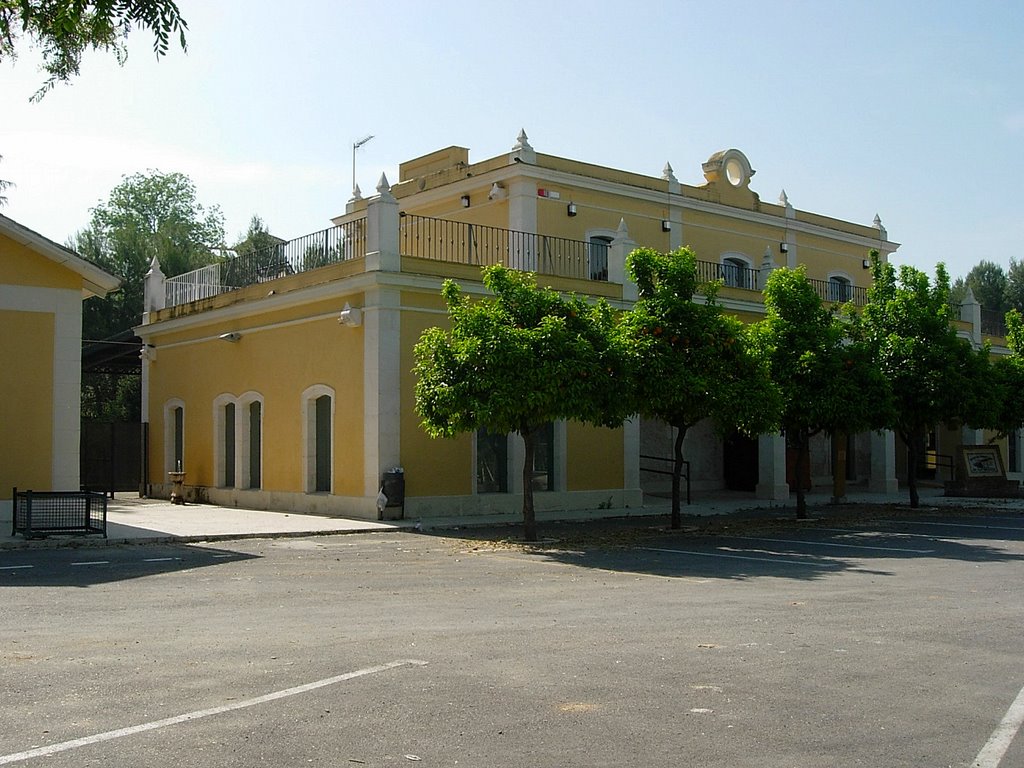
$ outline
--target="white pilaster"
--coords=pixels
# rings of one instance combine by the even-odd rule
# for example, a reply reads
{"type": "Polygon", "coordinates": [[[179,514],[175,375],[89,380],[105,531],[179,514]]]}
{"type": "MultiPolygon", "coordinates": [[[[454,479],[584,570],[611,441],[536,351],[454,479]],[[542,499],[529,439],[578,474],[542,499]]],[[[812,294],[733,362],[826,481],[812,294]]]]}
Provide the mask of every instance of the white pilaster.
{"type": "Polygon", "coordinates": [[[898,489],[895,467],[895,435],[891,430],[881,432],[872,432],[870,438],[870,451],[871,455],[870,464],[869,491],[876,493],[896,493],[898,489]]]}
{"type": "Polygon", "coordinates": [[[631,239],[624,219],[620,219],[616,235],[609,248],[608,263],[608,279],[610,283],[622,285],[622,296],[623,300],[635,301],[638,296],[638,287],[627,275],[625,262],[627,257],[637,246],[636,242],[631,239]]]}
{"type": "Polygon", "coordinates": [[[400,440],[400,386],[401,370],[400,308],[401,294],[399,290],[379,287],[365,291],[365,303],[362,311],[364,340],[364,494],[370,498],[376,498],[384,472],[401,465],[400,440]]]}
{"type": "Polygon", "coordinates": [[[763,434],[758,436],[758,457],[759,481],[755,490],[757,498],[782,501],[789,499],[789,487],[786,481],[786,449],[784,437],[780,434],[763,434]]]}
{"type": "Polygon", "coordinates": [[[968,286],[966,295],[960,309],[960,320],[971,323],[971,340],[976,347],[980,347],[982,342],[981,321],[981,306],[974,294],[972,289],[968,286]]]}
{"type": "Polygon", "coordinates": [[[378,194],[367,201],[367,237],[365,262],[367,271],[377,271],[400,272],[401,268],[399,241],[399,204],[390,191],[390,185],[383,173],[377,187],[378,194]]]}
{"type": "MultiPolygon", "coordinates": [[[[534,179],[518,178],[509,182],[508,193],[509,229],[516,231],[537,234],[537,186],[534,179]]],[[[523,250],[521,263],[506,264],[506,267],[528,271],[535,271],[537,267],[537,259],[533,238],[527,238],[523,244],[523,250]]]]}

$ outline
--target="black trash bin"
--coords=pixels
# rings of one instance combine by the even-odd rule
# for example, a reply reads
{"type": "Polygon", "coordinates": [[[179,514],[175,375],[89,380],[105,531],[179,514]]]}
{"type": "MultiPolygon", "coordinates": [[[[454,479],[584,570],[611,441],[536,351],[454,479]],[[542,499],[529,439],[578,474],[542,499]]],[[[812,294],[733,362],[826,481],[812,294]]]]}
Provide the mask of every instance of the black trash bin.
{"type": "Polygon", "coordinates": [[[379,519],[404,519],[405,476],[404,471],[399,467],[383,473],[382,492],[388,498],[385,507],[379,511],[379,519]]]}

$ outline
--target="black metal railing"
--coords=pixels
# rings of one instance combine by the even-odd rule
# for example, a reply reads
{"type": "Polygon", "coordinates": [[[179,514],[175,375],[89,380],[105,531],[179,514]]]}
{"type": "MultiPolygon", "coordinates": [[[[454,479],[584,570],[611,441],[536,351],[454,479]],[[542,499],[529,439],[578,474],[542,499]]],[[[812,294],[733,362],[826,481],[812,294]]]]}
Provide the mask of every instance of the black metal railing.
{"type": "Polygon", "coordinates": [[[403,213],[400,222],[400,251],[401,255],[454,263],[485,266],[501,263],[510,268],[550,275],[604,281],[608,280],[608,245],[565,238],[403,213]]]}
{"type": "Polygon", "coordinates": [[[107,499],[103,493],[84,491],[19,491],[15,487],[12,493],[13,535],[20,533],[27,538],[56,534],[94,533],[107,536],[107,499]]]}
{"type": "Polygon", "coordinates": [[[853,285],[845,280],[832,279],[828,280],[809,279],[808,281],[814,289],[817,294],[823,301],[837,303],[846,303],[851,302],[856,306],[864,306],[867,302],[867,288],[853,285]]]}
{"type": "Polygon", "coordinates": [[[997,310],[989,310],[981,308],[981,334],[986,335],[1005,337],[1007,332],[1004,313],[997,310]]]}
{"type": "Polygon", "coordinates": [[[362,218],[241,255],[232,255],[218,262],[166,280],[166,306],[172,306],[213,296],[232,290],[329,265],[335,263],[365,256],[366,250],[366,219],[362,218]]]}
{"type": "Polygon", "coordinates": [[[758,270],[748,267],[735,264],[710,262],[697,260],[696,265],[696,271],[698,283],[707,283],[721,280],[724,286],[752,290],[758,290],[758,270]]]}

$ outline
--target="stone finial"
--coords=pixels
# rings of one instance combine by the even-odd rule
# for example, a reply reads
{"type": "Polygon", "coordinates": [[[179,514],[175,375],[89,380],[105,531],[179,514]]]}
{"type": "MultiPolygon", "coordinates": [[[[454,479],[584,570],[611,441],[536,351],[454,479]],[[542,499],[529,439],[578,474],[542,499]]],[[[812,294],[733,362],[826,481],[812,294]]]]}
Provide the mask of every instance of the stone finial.
{"type": "Polygon", "coordinates": [[[772,251],[771,246],[766,246],[762,259],[762,267],[774,266],[774,256],[772,251]]]}
{"type": "Polygon", "coordinates": [[[150,262],[149,269],[145,276],[148,278],[151,276],[158,276],[160,280],[164,278],[158,258],[155,255],[150,262]]]}
{"type": "Polygon", "coordinates": [[[529,142],[525,129],[521,129],[517,137],[517,139],[512,149],[511,158],[514,162],[521,162],[534,164],[536,161],[536,152],[529,142]]]}
{"type": "Polygon", "coordinates": [[[670,163],[666,162],[663,170],[662,177],[665,180],[671,182],[678,182],[678,179],[675,177],[673,169],[670,163]]]}
{"type": "Polygon", "coordinates": [[[887,233],[886,229],[883,225],[880,217],[876,212],[873,222],[873,226],[879,231],[880,235],[883,239],[887,237],[887,233]]]}
{"type": "Polygon", "coordinates": [[[780,193],[778,200],[779,204],[784,207],[789,205],[789,201],[788,196],[784,188],[783,188],[780,193]]]}
{"type": "Polygon", "coordinates": [[[388,181],[385,173],[382,173],[377,185],[376,189],[379,199],[386,201],[393,202],[396,200],[391,193],[391,186],[388,181]]]}
{"type": "Polygon", "coordinates": [[[624,219],[625,218],[620,218],[620,221],[616,231],[616,239],[624,238],[628,238],[629,234],[628,228],[624,219]]]}
{"type": "Polygon", "coordinates": [[[976,298],[974,293],[972,287],[968,285],[962,304],[965,305],[974,305],[979,303],[976,298]]]}
{"type": "Polygon", "coordinates": [[[361,191],[359,185],[355,184],[353,188],[353,192],[352,196],[351,201],[357,201],[362,199],[361,191]]]}

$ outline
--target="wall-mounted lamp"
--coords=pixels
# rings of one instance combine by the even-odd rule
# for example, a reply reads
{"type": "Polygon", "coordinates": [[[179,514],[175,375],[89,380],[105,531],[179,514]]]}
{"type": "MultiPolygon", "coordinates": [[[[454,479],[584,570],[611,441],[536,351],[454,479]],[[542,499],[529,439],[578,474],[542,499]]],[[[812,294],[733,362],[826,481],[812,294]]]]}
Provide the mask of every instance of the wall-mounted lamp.
{"type": "Polygon", "coordinates": [[[567,206],[567,214],[569,217],[573,217],[577,215],[577,207],[574,202],[570,202],[567,206]]]}
{"type": "Polygon", "coordinates": [[[147,344],[140,349],[140,359],[155,362],[157,355],[157,350],[155,346],[147,344]]]}
{"type": "Polygon", "coordinates": [[[462,207],[467,208],[470,206],[470,195],[462,195],[460,200],[462,207]]]}
{"type": "Polygon", "coordinates": [[[352,308],[347,301],[339,315],[339,323],[349,327],[355,327],[360,326],[362,321],[361,310],[358,308],[352,308]]]}
{"type": "Polygon", "coordinates": [[[870,260],[866,258],[862,260],[862,268],[865,269],[869,269],[871,265],[871,264],[870,260]]]}
{"type": "Polygon", "coordinates": [[[220,340],[234,343],[239,341],[241,338],[241,334],[234,332],[230,332],[219,335],[220,340]]]}
{"type": "Polygon", "coordinates": [[[789,249],[788,243],[786,242],[781,242],[779,248],[781,253],[788,253],[789,249]]]}
{"type": "Polygon", "coordinates": [[[663,232],[670,232],[672,229],[672,225],[671,221],[667,220],[661,220],[661,228],[663,232]]]}

